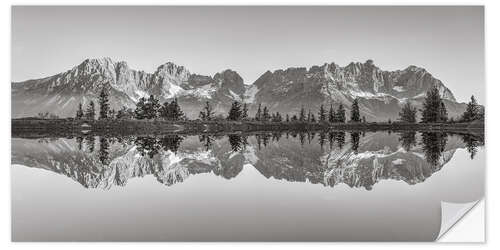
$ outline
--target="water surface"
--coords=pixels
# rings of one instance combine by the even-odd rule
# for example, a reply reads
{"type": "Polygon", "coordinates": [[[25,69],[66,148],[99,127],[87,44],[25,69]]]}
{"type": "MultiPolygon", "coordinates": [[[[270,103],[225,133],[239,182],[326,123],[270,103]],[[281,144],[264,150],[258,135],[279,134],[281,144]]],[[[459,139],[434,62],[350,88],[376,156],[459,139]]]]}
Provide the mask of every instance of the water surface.
{"type": "Polygon", "coordinates": [[[484,136],[480,135],[433,133],[337,132],[232,134],[228,135],[112,137],[92,136],[65,138],[12,139],[12,237],[14,241],[432,241],[437,237],[440,227],[440,202],[471,202],[482,198],[484,194],[484,171],[485,163],[484,136]]]}

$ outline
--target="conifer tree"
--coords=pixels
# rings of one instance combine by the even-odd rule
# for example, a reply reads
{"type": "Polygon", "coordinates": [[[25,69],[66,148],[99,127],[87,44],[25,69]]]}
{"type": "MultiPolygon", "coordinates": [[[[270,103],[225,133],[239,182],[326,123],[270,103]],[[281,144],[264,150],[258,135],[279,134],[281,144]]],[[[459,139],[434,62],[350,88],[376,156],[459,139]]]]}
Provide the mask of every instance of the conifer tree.
{"type": "Polygon", "coordinates": [[[462,121],[467,122],[478,120],[480,117],[480,107],[477,103],[474,96],[471,96],[471,100],[467,105],[466,110],[463,114],[461,118],[462,121]]]}
{"type": "Polygon", "coordinates": [[[154,95],[150,95],[150,96],[147,100],[144,106],[145,116],[145,118],[149,119],[153,119],[157,117],[158,117],[158,113],[160,109],[161,106],[158,99],[155,98],[154,95]]]}
{"type": "Polygon", "coordinates": [[[100,110],[99,111],[99,119],[104,119],[108,118],[109,110],[110,112],[109,98],[109,94],[107,90],[103,87],[100,92],[98,101],[100,110]]]}
{"type": "Polygon", "coordinates": [[[439,120],[440,122],[444,122],[448,121],[448,114],[446,108],[446,107],[443,101],[442,100],[440,105],[439,112],[439,120]]]}
{"type": "Polygon", "coordinates": [[[83,107],[82,108],[82,103],[79,103],[78,109],[76,113],[76,119],[79,120],[83,118],[84,114],[83,107]]]}
{"type": "Polygon", "coordinates": [[[110,109],[108,116],[109,119],[115,119],[116,117],[117,111],[114,109],[110,109]]]}
{"type": "Polygon", "coordinates": [[[423,123],[438,122],[445,120],[445,115],[447,116],[446,112],[446,108],[445,108],[440,95],[437,86],[433,86],[429,91],[427,91],[426,95],[421,112],[422,115],[421,120],[423,123]]]}
{"type": "Polygon", "coordinates": [[[89,106],[88,106],[86,111],[85,114],[85,118],[89,120],[94,120],[95,118],[95,105],[93,101],[90,101],[89,106]]]}
{"type": "Polygon", "coordinates": [[[281,114],[278,112],[272,115],[272,121],[275,122],[281,122],[282,120],[281,114]]]}
{"type": "Polygon", "coordinates": [[[235,101],[232,104],[230,111],[229,111],[227,119],[232,121],[236,121],[240,120],[242,111],[241,110],[241,105],[239,102],[235,101]]]}
{"type": "Polygon", "coordinates": [[[263,121],[269,121],[271,117],[269,113],[269,108],[268,110],[267,106],[264,106],[263,113],[261,119],[263,121]]]}
{"type": "Polygon", "coordinates": [[[143,97],[141,97],[136,105],[136,110],[135,108],[134,114],[136,119],[144,119],[147,117],[146,114],[146,99],[143,97]]]}
{"type": "Polygon", "coordinates": [[[344,123],[345,123],[346,119],[346,115],[345,114],[346,110],[344,108],[342,104],[340,104],[337,110],[337,112],[335,112],[335,122],[344,123]]]}
{"type": "Polygon", "coordinates": [[[411,105],[411,104],[408,100],[403,107],[400,113],[399,112],[400,121],[410,123],[415,123],[416,121],[416,117],[417,109],[411,105]]]}
{"type": "Polygon", "coordinates": [[[323,104],[320,107],[318,115],[318,118],[320,122],[325,122],[326,120],[326,111],[323,104]]]}
{"type": "Polygon", "coordinates": [[[178,102],[177,98],[173,98],[175,99],[170,103],[169,107],[171,114],[171,119],[175,121],[181,120],[184,116],[184,114],[179,105],[178,102]]]}
{"type": "Polygon", "coordinates": [[[351,109],[351,122],[360,122],[360,112],[359,108],[358,99],[354,99],[351,109]]]}
{"type": "Polygon", "coordinates": [[[335,116],[335,112],[333,108],[333,104],[330,105],[328,120],[331,123],[335,122],[334,121],[335,116]]]}
{"type": "Polygon", "coordinates": [[[169,119],[171,116],[171,112],[170,103],[167,101],[161,105],[161,106],[159,110],[159,117],[163,118],[164,119],[169,119]]]}
{"type": "Polygon", "coordinates": [[[211,106],[210,105],[208,101],[207,101],[204,108],[203,109],[200,113],[199,115],[200,119],[205,121],[209,121],[213,119],[214,113],[211,106]]]}
{"type": "Polygon", "coordinates": [[[243,106],[241,115],[241,119],[245,119],[248,118],[248,108],[247,103],[244,103],[243,106]]]}
{"type": "Polygon", "coordinates": [[[286,114],[286,121],[287,123],[290,122],[289,114],[286,114]]]}
{"type": "Polygon", "coordinates": [[[282,115],[278,112],[276,113],[277,121],[278,122],[282,122],[282,115]]]}
{"type": "Polygon", "coordinates": [[[304,107],[302,105],[299,116],[299,121],[302,122],[306,121],[306,116],[304,107]]]}
{"type": "Polygon", "coordinates": [[[258,109],[255,116],[255,120],[257,121],[261,121],[262,117],[261,103],[260,105],[259,103],[258,109]]]}

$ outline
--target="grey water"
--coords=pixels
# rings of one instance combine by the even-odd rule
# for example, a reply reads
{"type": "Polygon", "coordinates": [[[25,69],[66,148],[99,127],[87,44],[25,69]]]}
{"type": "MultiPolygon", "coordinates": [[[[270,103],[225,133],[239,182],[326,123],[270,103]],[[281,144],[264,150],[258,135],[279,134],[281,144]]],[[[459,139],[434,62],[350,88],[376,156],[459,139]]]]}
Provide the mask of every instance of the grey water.
{"type": "Polygon", "coordinates": [[[434,241],[441,227],[441,202],[469,202],[481,199],[484,195],[485,167],[484,135],[407,132],[330,132],[302,132],[183,136],[177,135],[153,136],[90,136],[59,138],[12,138],[11,194],[12,198],[12,241],[434,241]]]}

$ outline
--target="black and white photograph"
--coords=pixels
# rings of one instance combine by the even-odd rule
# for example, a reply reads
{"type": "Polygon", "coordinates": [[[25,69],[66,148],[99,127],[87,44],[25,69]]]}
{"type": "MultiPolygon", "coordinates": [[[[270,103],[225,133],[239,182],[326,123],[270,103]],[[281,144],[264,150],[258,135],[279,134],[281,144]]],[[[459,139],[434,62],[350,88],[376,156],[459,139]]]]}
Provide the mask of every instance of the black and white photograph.
{"type": "Polygon", "coordinates": [[[486,106],[485,43],[485,6],[334,6],[114,6],[12,5],[11,9],[10,142],[10,225],[12,242],[435,242],[443,238],[464,215],[485,200],[486,166],[485,119],[490,110],[486,106]]]}

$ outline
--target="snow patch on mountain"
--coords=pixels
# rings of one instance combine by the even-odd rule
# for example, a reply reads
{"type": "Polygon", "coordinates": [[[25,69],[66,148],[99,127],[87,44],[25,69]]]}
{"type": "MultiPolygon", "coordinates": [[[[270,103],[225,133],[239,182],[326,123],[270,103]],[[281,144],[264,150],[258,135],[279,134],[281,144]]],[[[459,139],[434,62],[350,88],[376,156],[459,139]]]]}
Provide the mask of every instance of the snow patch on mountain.
{"type": "Polygon", "coordinates": [[[396,165],[400,165],[404,163],[406,161],[403,159],[395,159],[397,160],[393,160],[392,163],[392,164],[396,165]]]}
{"type": "Polygon", "coordinates": [[[393,89],[394,90],[398,92],[402,92],[407,91],[403,88],[405,87],[399,86],[394,86],[393,89]]]}
{"type": "Polygon", "coordinates": [[[244,102],[247,103],[254,103],[255,99],[255,95],[258,93],[259,89],[256,85],[250,85],[252,86],[247,87],[244,94],[244,102]]]}
{"type": "Polygon", "coordinates": [[[201,98],[212,99],[213,94],[217,91],[217,88],[216,87],[209,84],[208,84],[198,88],[185,90],[179,93],[178,92],[178,96],[184,96],[189,95],[194,96],[198,98],[201,98]]]}

